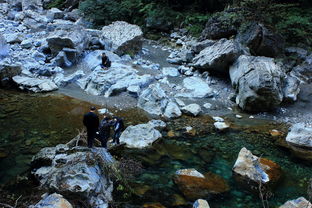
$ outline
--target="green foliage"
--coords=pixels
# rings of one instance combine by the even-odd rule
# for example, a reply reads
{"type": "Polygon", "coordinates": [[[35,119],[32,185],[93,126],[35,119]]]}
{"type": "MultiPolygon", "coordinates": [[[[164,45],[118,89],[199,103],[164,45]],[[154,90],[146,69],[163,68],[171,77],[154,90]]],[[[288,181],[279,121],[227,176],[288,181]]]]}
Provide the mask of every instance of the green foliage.
{"type": "Polygon", "coordinates": [[[55,8],[59,8],[59,9],[63,7],[65,2],[65,0],[55,0],[51,1],[47,6],[47,9],[55,8]]]}
{"type": "Polygon", "coordinates": [[[206,15],[199,13],[193,13],[191,14],[187,14],[185,18],[182,22],[182,26],[185,26],[188,31],[194,36],[199,36],[204,28],[206,23],[210,17],[210,15],[206,15]]]}
{"type": "Polygon", "coordinates": [[[287,42],[296,44],[301,42],[304,46],[306,44],[310,46],[312,45],[312,9],[292,8],[288,8],[287,10],[281,11],[275,14],[275,17],[273,23],[276,24],[276,28],[278,32],[282,34],[286,38],[287,42]]]}

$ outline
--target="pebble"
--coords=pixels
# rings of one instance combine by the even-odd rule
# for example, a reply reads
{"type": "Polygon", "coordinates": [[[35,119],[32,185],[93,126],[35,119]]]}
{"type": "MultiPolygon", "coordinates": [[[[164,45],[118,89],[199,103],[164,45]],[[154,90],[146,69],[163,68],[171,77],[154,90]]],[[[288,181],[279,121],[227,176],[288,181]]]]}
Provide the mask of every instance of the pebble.
{"type": "Polygon", "coordinates": [[[236,118],[241,119],[243,117],[240,115],[236,115],[236,118]]]}

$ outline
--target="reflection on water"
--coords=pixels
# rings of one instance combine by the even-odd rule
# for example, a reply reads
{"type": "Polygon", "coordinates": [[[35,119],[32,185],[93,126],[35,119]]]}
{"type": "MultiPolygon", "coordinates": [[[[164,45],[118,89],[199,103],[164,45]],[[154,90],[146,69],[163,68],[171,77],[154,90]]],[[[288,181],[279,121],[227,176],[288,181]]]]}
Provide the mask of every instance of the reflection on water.
{"type": "MultiPolygon", "coordinates": [[[[282,168],[284,176],[274,192],[274,196],[269,201],[271,207],[275,207],[290,199],[294,199],[300,196],[306,197],[307,183],[312,174],[311,165],[292,159],[289,152],[278,147],[274,144],[274,140],[266,134],[242,132],[243,131],[236,131],[221,134],[217,133],[213,133],[208,135],[203,138],[179,138],[171,139],[167,138],[159,141],[149,150],[127,150],[125,154],[129,157],[134,158],[142,162],[145,168],[143,173],[136,177],[134,189],[140,191],[145,186],[145,190],[139,199],[135,197],[131,200],[131,204],[141,205],[147,202],[161,202],[164,206],[172,207],[176,202],[177,196],[182,197],[182,193],[178,190],[172,179],[176,170],[183,168],[194,168],[203,173],[210,171],[221,176],[226,179],[231,188],[229,193],[219,197],[208,200],[211,207],[223,208],[236,207],[262,207],[261,201],[257,195],[250,193],[236,183],[232,177],[232,168],[236,160],[238,153],[243,146],[250,150],[255,154],[272,160],[278,163],[282,168]]],[[[185,203],[190,207],[191,202],[185,203]]]]}

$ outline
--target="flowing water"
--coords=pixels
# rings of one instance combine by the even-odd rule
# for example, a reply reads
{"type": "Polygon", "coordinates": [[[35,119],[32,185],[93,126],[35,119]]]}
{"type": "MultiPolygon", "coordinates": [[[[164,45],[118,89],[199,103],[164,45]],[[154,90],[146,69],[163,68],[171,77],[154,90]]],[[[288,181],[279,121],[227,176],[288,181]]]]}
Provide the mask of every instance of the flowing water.
{"type": "MultiPolygon", "coordinates": [[[[124,157],[131,158],[141,162],[144,168],[142,173],[134,178],[133,190],[141,190],[141,197],[123,198],[124,192],[118,194],[114,198],[119,202],[123,202],[128,205],[137,206],[151,202],[159,202],[169,207],[175,204],[183,204],[188,208],[192,202],[184,199],[182,194],[174,184],[172,178],[176,170],[183,168],[194,168],[203,173],[210,171],[223,177],[228,183],[231,189],[227,194],[209,200],[210,207],[261,207],[261,201],[258,196],[247,191],[234,182],[231,170],[241,148],[245,147],[255,154],[272,160],[280,165],[283,171],[283,177],[280,183],[273,193],[273,197],[269,199],[270,207],[276,207],[287,200],[306,195],[307,182],[312,177],[311,164],[292,158],[288,151],[277,146],[274,139],[267,133],[267,129],[276,127],[271,122],[265,121],[252,124],[240,119],[238,125],[245,127],[224,133],[212,132],[202,137],[182,137],[164,138],[156,142],[152,148],[143,150],[126,150],[122,153],[124,157]],[[254,130],[264,123],[267,127],[262,130],[254,130]]],[[[59,95],[51,94],[30,94],[13,91],[0,90],[0,186],[29,171],[29,164],[33,155],[38,152],[41,148],[67,142],[77,134],[77,130],[82,128],[81,118],[90,105],[89,103],[59,95]]],[[[136,109],[120,112],[119,115],[126,118],[126,125],[147,122],[148,116],[136,109]]]]}

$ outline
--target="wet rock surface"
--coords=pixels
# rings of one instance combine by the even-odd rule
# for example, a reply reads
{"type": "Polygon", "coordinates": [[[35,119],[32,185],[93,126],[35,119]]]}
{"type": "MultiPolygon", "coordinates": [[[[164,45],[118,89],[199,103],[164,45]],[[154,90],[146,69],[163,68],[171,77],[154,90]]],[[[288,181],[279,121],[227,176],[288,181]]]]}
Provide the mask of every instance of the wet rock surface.
{"type": "Polygon", "coordinates": [[[35,205],[32,205],[28,207],[31,208],[73,208],[73,207],[62,195],[55,193],[49,195],[47,194],[41,198],[43,199],[41,200],[35,205]]]}

